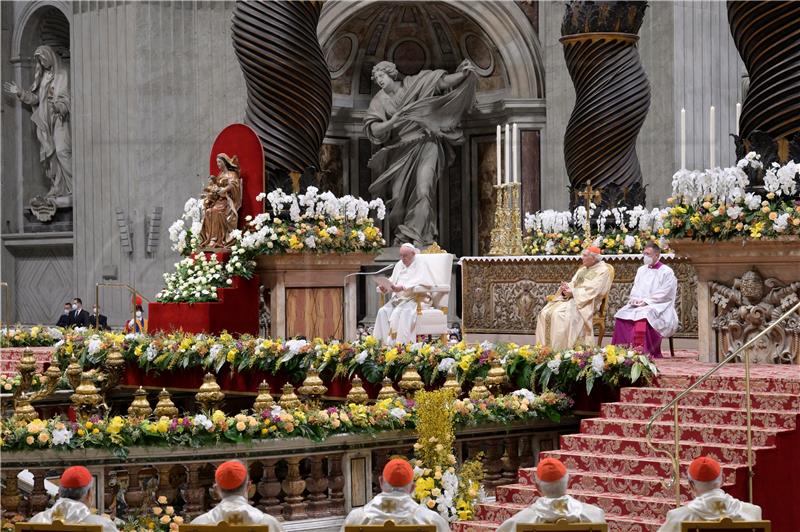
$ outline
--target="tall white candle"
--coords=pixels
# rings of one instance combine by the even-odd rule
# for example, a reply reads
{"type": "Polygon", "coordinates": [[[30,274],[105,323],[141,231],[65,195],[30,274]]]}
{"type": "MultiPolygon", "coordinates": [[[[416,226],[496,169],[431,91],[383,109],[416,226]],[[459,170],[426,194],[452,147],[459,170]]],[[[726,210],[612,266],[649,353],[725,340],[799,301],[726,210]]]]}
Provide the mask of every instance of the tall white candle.
{"type": "Polygon", "coordinates": [[[508,123],[505,126],[505,182],[510,184],[511,174],[511,165],[510,167],[511,159],[511,142],[510,127],[508,123]]]}
{"type": "Polygon", "coordinates": [[[502,148],[501,150],[502,142],[502,129],[500,125],[497,125],[496,130],[496,156],[497,160],[496,165],[496,174],[497,184],[499,187],[502,183],[502,148]]]}
{"type": "Polygon", "coordinates": [[[681,164],[680,168],[685,170],[686,166],[686,111],[683,107],[681,110],[680,141],[680,150],[681,164]]]}
{"type": "Polygon", "coordinates": [[[515,122],[512,127],[512,165],[513,170],[512,175],[512,182],[516,183],[520,183],[519,172],[519,139],[518,126],[515,122]]]}
{"type": "Polygon", "coordinates": [[[736,107],[736,117],[735,132],[738,137],[739,134],[739,124],[741,113],[741,103],[737,102],[736,107]]]}
{"type": "Polygon", "coordinates": [[[710,131],[709,129],[710,139],[710,168],[715,168],[715,109],[712,105],[709,112],[709,123],[710,131]]]}

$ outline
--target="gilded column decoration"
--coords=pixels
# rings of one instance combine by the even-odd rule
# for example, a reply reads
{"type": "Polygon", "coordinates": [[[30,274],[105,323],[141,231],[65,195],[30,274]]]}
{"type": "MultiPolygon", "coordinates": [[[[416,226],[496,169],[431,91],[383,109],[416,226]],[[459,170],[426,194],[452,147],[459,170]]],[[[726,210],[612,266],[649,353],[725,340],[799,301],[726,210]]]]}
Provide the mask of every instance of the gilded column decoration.
{"type": "Polygon", "coordinates": [[[646,117],[650,103],[650,86],[638,53],[638,33],[643,21],[647,2],[624,1],[590,2],[571,0],[567,5],[561,30],[566,63],[576,91],[576,102],[565,133],[564,146],[565,161],[572,191],[571,208],[575,208],[579,202],[574,193],[585,188],[589,180],[603,191],[601,205],[613,206],[620,202],[630,206],[645,203],[645,193],[640,166],[636,152],[636,139],[646,117]]]}
{"type": "Polygon", "coordinates": [[[316,32],[322,4],[316,1],[278,1],[236,1],[232,22],[233,46],[244,75],[247,91],[246,119],[249,125],[257,132],[264,148],[266,169],[269,175],[284,179],[293,171],[302,171],[311,166],[319,169],[319,153],[331,114],[332,98],[331,79],[316,32]]]}
{"type": "Polygon", "coordinates": [[[750,81],[749,87],[743,103],[739,123],[740,137],[736,137],[736,158],[743,158],[748,151],[755,151],[760,154],[765,165],[775,162],[786,163],[789,159],[800,160],[800,121],[797,116],[800,105],[800,77],[794,75],[800,68],[800,42],[796,30],[800,23],[800,3],[789,1],[755,2],[751,1],[729,1],[727,5],[728,19],[733,40],[746,68],[750,81]]]}

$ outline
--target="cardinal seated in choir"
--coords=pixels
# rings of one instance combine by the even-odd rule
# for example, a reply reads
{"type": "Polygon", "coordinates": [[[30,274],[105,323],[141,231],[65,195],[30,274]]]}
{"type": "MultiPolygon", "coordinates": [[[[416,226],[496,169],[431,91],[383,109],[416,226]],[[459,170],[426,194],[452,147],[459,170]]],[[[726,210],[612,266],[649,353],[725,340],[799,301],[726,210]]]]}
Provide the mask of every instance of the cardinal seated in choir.
{"type": "Polygon", "coordinates": [[[282,532],[282,528],[279,522],[273,517],[262,512],[248,503],[247,495],[250,482],[246,467],[240,461],[227,461],[220,465],[215,472],[215,488],[220,500],[216,507],[194,519],[190,524],[205,525],[216,525],[223,521],[230,525],[268,525],[270,532],[282,532]]]}
{"type": "Polygon", "coordinates": [[[724,492],[721,488],[723,478],[720,464],[712,458],[706,457],[699,457],[691,462],[688,472],[689,482],[695,498],[688,503],[667,513],[666,522],[660,527],[658,532],[681,532],[681,523],[689,521],[718,521],[724,518],[729,518],[734,521],[759,521],[763,517],[759,506],[740,501],[724,492]]]}
{"type": "Polygon", "coordinates": [[[660,261],[660,246],[651,242],[646,245],[643,252],[644,265],[638,268],[627,304],[615,314],[616,322],[611,344],[642,347],[644,352],[654,357],[661,357],[661,338],[673,336],[678,327],[678,319],[674,303],[677,290],[677,280],[671,268],[660,261]]]}
{"type": "Polygon", "coordinates": [[[569,283],[562,282],[556,295],[548,297],[548,302],[538,316],[536,328],[536,342],[556,350],[571,348],[577,343],[586,346],[594,345],[593,324],[593,316],[600,307],[604,297],[609,291],[613,278],[613,268],[604,262],[601,250],[594,245],[583,250],[581,256],[582,264],[569,283]]]}
{"type": "Polygon", "coordinates": [[[540,496],[529,507],[522,510],[501,524],[496,532],[515,532],[518,524],[537,524],[552,523],[561,520],[571,523],[579,522],[600,524],[605,522],[605,512],[597,506],[581,502],[567,494],[569,475],[563,463],[555,458],[544,458],[538,464],[536,470],[536,483],[540,496]]]}
{"type": "Polygon", "coordinates": [[[396,525],[436,525],[437,532],[450,532],[450,525],[440,514],[421,505],[412,499],[411,494],[415,488],[413,468],[406,460],[396,458],[389,461],[384,468],[380,481],[382,492],[375,496],[372,500],[362,507],[354,509],[348,514],[342,526],[342,532],[346,526],[369,525],[381,525],[390,520],[396,525]]]}
{"type": "MultiPolygon", "coordinates": [[[[393,293],[389,301],[378,310],[373,335],[386,345],[414,342],[417,338],[414,332],[417,316],[417,304],[413,291],[415,287],[432,287],[435,283],[434,278],[427,265],[421,261],[415,260],[418,250],[411,244],[405,243],[399,249],[400,259],[395,266],[389,280],[392,286],[379,286],[379,290],[384,293],[393,293]]],[[[421,305],[430,306],[430,298],[426,296],[421,305]]]]}
{"type": "Polygon", "coordinates": [[[37,514],[30,519],[29,523],[40,524],[50,524],[54,521],[60,521],[65,524],[72,525],[101,525],[103,532],[117,532],[117,527],[109,518],[96,515],[90,507],[95,497],[94,480],[90,472],[84,466],[73,466],[66,469],[60,478],[59,489],[59,498],[52,507],[37,514]]]}

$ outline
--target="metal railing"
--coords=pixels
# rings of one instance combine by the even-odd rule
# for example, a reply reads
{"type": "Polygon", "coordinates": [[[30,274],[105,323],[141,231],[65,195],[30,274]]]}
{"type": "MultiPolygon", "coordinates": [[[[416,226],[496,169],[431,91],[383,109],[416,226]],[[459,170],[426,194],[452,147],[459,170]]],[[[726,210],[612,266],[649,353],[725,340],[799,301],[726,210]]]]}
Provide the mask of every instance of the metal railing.
{"type": "Polygon", "coordinates": [[[654,452],[665,454],[671,459],[673,470],[673,484],[677,506],[681,506],[680,487],[680,463],[679,459],[680,449],[679,403],[684,397],[697,388],[711,376],[724,366],[738,357],[740,353],[744,352],[745,386],[746,443],[748,478],[748,492],[749,502],[753,502],[753,475],[752,436],[752,417],[750,371],[750,348],[774,328],[786,320],[793,314],[800,311],[800,301],[762,331],[724,359],[671,400],[659,408],[647,423],[645,431],[647,444],[654,452]],[[658,449],[653,445],[651,432],[654,424],[669,409],[673,409],[674,425],[674,453],[664,449],[658,449]]]}

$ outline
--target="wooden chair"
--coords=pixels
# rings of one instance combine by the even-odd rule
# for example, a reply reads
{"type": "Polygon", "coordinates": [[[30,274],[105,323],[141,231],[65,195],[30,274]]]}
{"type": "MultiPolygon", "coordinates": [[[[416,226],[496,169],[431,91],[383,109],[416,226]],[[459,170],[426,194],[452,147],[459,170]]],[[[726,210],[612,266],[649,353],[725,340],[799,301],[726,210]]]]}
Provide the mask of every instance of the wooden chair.
{"type": "Polygon", "coordinates": [[[229,524],[224,521],[222,521],[215,525],[181,524],[178,528],[178,532],[263,532],[270,532],[270,529],[268,525],[257,525],[229,524]]]}
{"type": "Polygon", "coordinates": [[[32,532],[39,531],[62,532],[102,532],[103,529],[102,525],[76,524],[65,524],[59,520],[55,520],[50,524],[37,524],[25,522],[21,522],[15,523],[14,528],[15,532],[32,532]]]}
{"type": "Polygon", "coordinates": [[[560,519],[553,523],[517,523],[516,532],[608,532],[608,525],[604,523],[570,523],[563,519],[560,519]]]}
{"type": "Polygon", "coordinates": [[[767,520],[757,521],[734,521],[727,517],[720,520],[721,521],[685,522],[681,523],[681,532],[771,532],[771,522],[767,520]]]}
{"type": "Polygon", "coordinates": [[[436,532],[437,529],[435,524],[413,524],[397,525],[391,519],[380,525],[346,525],[344,528],[344,532],[436,532]]]}
{"type": "MultiPolygon", "coordinates": [[[[606,315],[608,307],[608,299],[610,291],[610,287],[609,290],[603,297],[600,307],[593,317],[593,327],[597,327],[598,331],[598,336],[597,347],[601,346],[605,335],[606,329],[605,320],[606,322],[606,315]]],[[[613,284],[615,273],[614,267],[608,264],[610,271],[610,284],[613,284]]]]}

